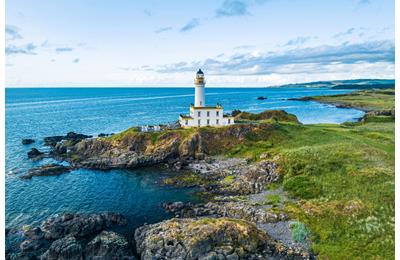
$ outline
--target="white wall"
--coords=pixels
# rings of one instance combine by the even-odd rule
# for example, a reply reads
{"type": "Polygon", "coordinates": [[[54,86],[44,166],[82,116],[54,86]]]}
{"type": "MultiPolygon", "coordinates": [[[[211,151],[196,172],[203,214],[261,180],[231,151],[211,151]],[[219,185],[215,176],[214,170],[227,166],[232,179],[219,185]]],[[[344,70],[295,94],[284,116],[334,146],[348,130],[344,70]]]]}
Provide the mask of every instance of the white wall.
{"type": "Polygon", "coordinates": [[[230,124],[234,124],[234,122],[233,118],[230,119],[230,123],[228,123],[228,118],[223,118],[223,109],[215,110],[217,109],[196,109],[194,108],[191,112],[190,116],[194,118],[192,119],[185,119],[181,120],[180,121],[181,126],[185,127],[210,126],[224,126],[230,124]],[[187,124],[186,126],[186,121],[187,120],[187,124]],[[200,121],[200,126],[199,123],[199,119],[200,121]],[[217,114],[218,111],[218,116],[217,114]]]}

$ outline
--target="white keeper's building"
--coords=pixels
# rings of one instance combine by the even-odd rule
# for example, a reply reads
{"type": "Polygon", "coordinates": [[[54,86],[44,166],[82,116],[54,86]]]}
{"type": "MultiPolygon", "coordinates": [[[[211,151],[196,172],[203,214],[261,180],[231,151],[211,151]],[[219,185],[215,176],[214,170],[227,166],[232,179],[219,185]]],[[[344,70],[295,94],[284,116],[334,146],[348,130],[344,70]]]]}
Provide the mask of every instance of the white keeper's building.
{"type": "Polygon", "coordinates": [[[196,74],[196,76],[194,83],[195,87],[195,103],[190,105],[190,111],[189,115],[180,115],[179,122],[182,127],[191,127],[214,126],[225,126],[234,124],[234,117],[227,115],[223,115],[223,108],[219,103],[215,106],[206,106],[205,99],[205,82],[204,73],[203,73],[200,68],[196,74]]]}

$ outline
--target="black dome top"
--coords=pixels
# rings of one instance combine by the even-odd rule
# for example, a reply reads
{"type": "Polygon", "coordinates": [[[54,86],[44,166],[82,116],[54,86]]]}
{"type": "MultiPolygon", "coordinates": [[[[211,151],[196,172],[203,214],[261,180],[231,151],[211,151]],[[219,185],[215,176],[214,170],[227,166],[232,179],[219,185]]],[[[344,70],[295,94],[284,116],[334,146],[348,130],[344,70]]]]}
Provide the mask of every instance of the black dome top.
{"type": "Polygon", "coordinates": [[[198,74],[204,75],[204,74],[200,68],[197,73],[198,74]]]}

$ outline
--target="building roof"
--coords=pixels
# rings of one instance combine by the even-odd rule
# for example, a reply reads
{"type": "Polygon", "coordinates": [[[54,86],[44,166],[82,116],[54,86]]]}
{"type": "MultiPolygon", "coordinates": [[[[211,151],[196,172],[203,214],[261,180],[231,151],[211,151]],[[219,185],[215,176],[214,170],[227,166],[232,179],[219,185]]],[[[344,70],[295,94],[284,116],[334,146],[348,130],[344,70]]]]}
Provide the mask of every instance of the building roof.
{"type": "Polygon", "coordinates": [[[222,106],[207,106],[201,107],[191,106],[191,108],[193,108],[195,110],[219,110],[223,109],[222,106]]]}
{"type": "Polygon", "coordinates": [[[200,68],[197,73],[198,74],[204,75],[204,74],[200,68]]]}
{"type": "Polygon", "coordinates": [[[183,119],[194,119],[190,116],[187,116],[187,115],[180,114],[180,117],[183,119]]]}

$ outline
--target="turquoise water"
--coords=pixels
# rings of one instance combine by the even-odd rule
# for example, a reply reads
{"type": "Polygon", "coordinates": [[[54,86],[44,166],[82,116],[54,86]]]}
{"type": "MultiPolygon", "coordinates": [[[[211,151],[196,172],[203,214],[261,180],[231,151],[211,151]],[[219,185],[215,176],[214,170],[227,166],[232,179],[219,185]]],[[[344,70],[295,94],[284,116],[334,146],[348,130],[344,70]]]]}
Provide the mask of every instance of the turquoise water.
{"type": "MultiPolygon", "coordinates": [[[[179,114],[188,112],[189,104],[193,102],[193,88],[48,88],[16,89],[6,88],[6,225],[11,226],[40,221],[52,214],[67,211],[91,212],[108,211],[120,212],[127,216],[134,227],[145,222],[159,221],[167,216],[160,206],[162,202],[181,200],[190,201],[197,199],[193,190],[158,186],[157,182],[164,173],[160,169],[120,170],[105,172],[86,170],[76,170],[68,174],[49,177],[37,177],[30,180],[21,180],[17,176],[35,166],[51,161],[47,160],[34,162],[27,159],[26,154],[33,146],[43,150],[43,136],[62,135],[70,131],[93,135],[104,133],[118,132],[135,125],[154,124],[176,121],[179,114]],[[36,143],[26,146],[21,145],[21,138],[34,138],[36,143]]],[[[343,90],[292,88],[278,89],[224,88],[207,88],[206,93],[206,104],[221,103],[227,112],[236,109],[258,112],[268,109],[281,109],[297,115],[302,123],[338,123],[355,120],[362,116],[362,112],[352,109],[339,109],[332,106],[311,102],[289,101],[285,98],[319,95],[345,93],[349,91],[343,90]],[[267,96],[267,100],[257,100],[257,96],[267,96]]]]}

